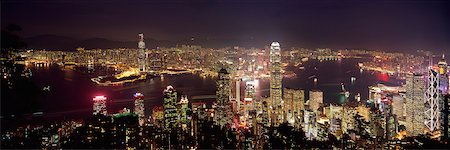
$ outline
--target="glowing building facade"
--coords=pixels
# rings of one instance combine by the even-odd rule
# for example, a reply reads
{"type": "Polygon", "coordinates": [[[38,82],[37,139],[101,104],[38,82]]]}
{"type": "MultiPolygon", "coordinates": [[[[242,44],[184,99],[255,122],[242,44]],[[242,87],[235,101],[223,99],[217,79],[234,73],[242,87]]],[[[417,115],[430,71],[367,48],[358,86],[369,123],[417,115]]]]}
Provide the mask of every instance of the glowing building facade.
{"type": "Polygon", "coordinates": [[[416,73],[412,75],[408,75],[406,79],[406,100],[405,104],[407,109],[406,110],[406,122],[405,127],[406,125],[407,134],[410,136],[415,136],[421,134],[423,134],[426,127],[425,124],[424,114],[425,110],[425,99],[424,101],[425,95],[425,91],[426,91],[425,87],[424,76],[421,74],[416,73]]]}
{"type": "Polygon", "coordinates": [[[321,104],[323,104],[323,92],[318,90],[313,90],[309,92],[309,107],[310,107],[312,111],[317,112],[321,104]]]}
{"type": "Polygon", "coordinates": [[[104,96],[97,96],[93,98],[94,103],[93,106],[93,114],[95,115],[99,115],[99,114],[103,115],[107,115],[107,111],[106,102],[107,98],[104,96]]]}
{"type": "Polygon", "coordinates": [[[439,89],[439,85],[440,81],[439,73],[434,70],[431,68],[429,68],[428,84],[427,89],[425,95],[425,109],[426,107],[425,114],[425,124],[429,131],[435,131],[440,128],[439,127],[439,121],[440,113],[439,108],[440,110],[439,104],[442,97],[439,89]]]}
{"type": "Polygon", "coordinates": [[[285,122],[286,121],[297,127],[303,123],[304,102],[304,90],[296,89],[285,88],[283,92],[284,92],[283,96],[284,112],[286,118],[285,122]]]}
{"type": "Polygon", "coordinates": [[[217,82],[217,89],[216,93],[217,97],[217,105],[215,113],[214,119],[219,126],[223,127],[227,124],[231,124],[232,118],[232,111],[230,105],[230,95],[231,91],[230,86],[230,76],[227,70],[223,68],[217,73],[219,78],[217,82]]]}
{"type": "Polygon", "coordinates": [[[138,42],[138,65],[139,71],[144,72],[146,71],[146,61],[147,63],[146,59],[145,48],[144,35],[143,33],[139,33],[138,36],[139,37],[138,42]]]}
{"type": "Polygon", "coordinates": [[[271,44],[270,53],[270,96],[272,100],[272,107],[274,110],[275,115],[276,113],[276,125],[280,124],[283,120],[282,105],[282,84],[281,63],[281,52],[280,45],[278,42],[274,42],[271,44]]]}
{"type": "Polygon", "coordinates": [[[179,124],[182,128],[183,130],[187,130],[187,127],[189,123],[188,113],[190,110],[189,105],[189,101],[187,97],[188,96],[182,96],[181,99],[178,104],[178,120],[179,124]]]}
{"type": "Polygon", "coordinates": [[[176,122],[178,117],[176,105],[177,101],[177,93],[173,87],[169,85],[163,92],[164,95],[163,100],[164,98],[164,126],[166,130],[170,130],[176,126],[176,122]]]}
{"type": "Polygon", "coordinates": [[[139,121],[139,125],[143,125],[145,121],[145,114],[144,99],[144,95],[140,93],[135,93],[134,95],[135,103],[134,112],[138,117],[139,121]]]}

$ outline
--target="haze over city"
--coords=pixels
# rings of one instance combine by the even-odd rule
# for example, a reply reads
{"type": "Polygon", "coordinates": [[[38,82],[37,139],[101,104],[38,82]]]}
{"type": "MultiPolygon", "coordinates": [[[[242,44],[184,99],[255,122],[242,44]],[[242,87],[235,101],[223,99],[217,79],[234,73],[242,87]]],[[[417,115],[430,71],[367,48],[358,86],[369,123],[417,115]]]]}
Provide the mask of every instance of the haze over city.
{"type": "Polygon", "coordinates": [[[286,46],[304,47],[355,48],[413,51],[422,49],[440,52],[450,49],[450,15],[449,2],[440,0],[424,1],[324,1],[277,1],[273,0],[253,1],[221,1],[217,0],[209,1],[198,0],[194,1],[139,1],[128,2],[118,1],[73,1],[69,0],[59,1],[31,1],[26,0],[14,1],[7,0],[2,2],[2,26],[12,23],[22,26],[23,30],[21,34],[26,38],[35,36],[48,34],[69,37],[78,39],[103,38],[118,41],[135,41],[134,33],[143,32],[150,38],[159,40],[180,41],[188,41],[193,37],[204,44],[208,44],[214,47],[223,46],[220,42],[235,45],[251,47],[260,47],[275,39],[281,42],[286,46]]]}

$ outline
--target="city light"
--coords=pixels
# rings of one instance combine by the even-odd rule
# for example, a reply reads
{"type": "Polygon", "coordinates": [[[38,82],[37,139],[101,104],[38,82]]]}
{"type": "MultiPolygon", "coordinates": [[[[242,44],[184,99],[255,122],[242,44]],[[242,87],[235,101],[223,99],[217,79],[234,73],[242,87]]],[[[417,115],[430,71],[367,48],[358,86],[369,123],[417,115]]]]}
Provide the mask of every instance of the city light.
{"type": "Polygon", "coordinates": [[[423,0],[390,2],[380,1],[333,1],[315,2],[266,0],[262,2],[204,1],[142,3],[112,2],[47,2],[7,1],[2,1],[2,21],[0,66],[1,102],[1,125],[0,149],[256,149],[448,149],[450,141],[450,67],[447,61],[450,48],[448,32],[450,28],[448,8],[450,1],[429,1],[423,0]]]}

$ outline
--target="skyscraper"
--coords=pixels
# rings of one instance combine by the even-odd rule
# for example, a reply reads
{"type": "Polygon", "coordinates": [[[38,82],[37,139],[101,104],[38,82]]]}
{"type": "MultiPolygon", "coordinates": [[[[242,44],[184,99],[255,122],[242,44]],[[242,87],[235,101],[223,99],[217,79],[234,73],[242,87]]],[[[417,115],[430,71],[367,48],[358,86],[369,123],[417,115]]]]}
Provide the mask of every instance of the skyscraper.
{"type": "Polygon", "coordinates": [[[286,121],[287,121],[292,124],[296,124],[296,127],[301,127],[299,126],[303,122],[304,102],[304,90],[296,89],[285,88],[283,92],[284,92],[283,96],[284,106],[284,111],[286,118],[285,122],[286,121]]]}
{"type": "Polygon", "coordinates": [[[323,92],[319,90],[311,90],[309,93],[309,105],[312,111],[317,112],[321,104],[323,104],[323,92]]]}
{"type": "Polygon", "coordinates": [[[445,59],[445,55],[443,53],[442,58],[438,63],[439,82],[439,89],[441,93],[445,95],[448,94],[449,94],[449,87],[448,70],[448,65],[445,59]]]}
{"type": "Polygon", "coordinates": [[[214,119],[219,126],[224,127],[226,124],[231,123],[232,117],[231,119],[232,114],[232,111],[230,105],[230,76],[227,70],[223,68],[217,73],[219,78],[217,82],[217,90],[216,94],[217,96],[217,105],[215,113],[214,119]]]}
{"type": "Polygon", "coordinates": [[[139,71],[143,72],[146,71],[146,65],[145,65],[147,61],[146,62],[145,47],[144,37],[143,33],[139,33],[138,36],[139,36],[138,49],[138,65],[139,71]]]}
{"type": "Polygon", "coordinates": [[[188,123],[189,125],[188,113],[190,110],[189,105],[189,101],[187,97],[188,96],[182,96],[181,99],[178,104],[178,117],[179,117],[178,121],[181,126],[183,130],[186,130],[187,128],[188,123]]]}
{"type": "Polygon", "coordinates": [[[424,122],[426,121],[424,119],[425,105],[424,101],[425,95],[424,96],[425,91],[425,87],[424,76],[421,74],[416,73],[412,75],[408,75],[406,79],[406,113],[406,129],[409,136],[415,136],[421,134],[423,134],[426,127],[424,122]]]}
{"type": "Polygon", "coordinates": [[[139,121],[139,125],[143,125],[145,121],[145,114],[144,99],[144,95],[140,93],[136,93],[134,94],[135,102],[134,112],[138,117],[139,121]]]}
{"type": "Polygon", "coordinates": [[[440,118],[441,125],[441,129],[440,127],[441,133],[441,140],[447,140],[449,139],[450,129],[449,131],[450,125],[449,126],[450,118],[450,103],[449,98],[450,100],[450,95],[448,94],[444,96],[443,103],[441,111],[441,120],[440,118]]]}
{"type": "Polygon", "coordinates": [[[163,96],[164,102],[164,121],[165,125],[164,126],[165,130],[170,130],[175,127],[176,122],[178,117],[177,114],[177,110],[176,106],[177,100],[177,93],[173,87],[169,85],[163,92],[164,98],[163,96]]]}
{"type": "Polygon", "coordinates": [[[281,52],[280,45],[278,42],[274,42],[271,44],[270,55],[270,77],[271,75],[270,82],[270,96],[272,100],[272,108],[274,109],[274,113],[276,113],[276,125],[281,123],[283,121],[282,106],[282,84],[281,63],[281,52]]]}
{"type": "Polygon", "coordinates": [[[439,73],[434,70],[430,66],[429,70],[428,83],[427,89],[425,93],[425,120],[425,124],[427,127],[429,131],[436,131],[439,127],[439,121],[440,113],[439,108],[440,110],[439,104],[442,97],[439,89],[440,83],[439,78],[440,80],[439,73]]]}
{"type": "Polygon", "coordinates": [[[97,96],[93,98],[94,103],[93,106],[93,114],[96,115],[100,114],[105,115],[107,115],[106,100],[108,99],[104,96],[97,96]]]}

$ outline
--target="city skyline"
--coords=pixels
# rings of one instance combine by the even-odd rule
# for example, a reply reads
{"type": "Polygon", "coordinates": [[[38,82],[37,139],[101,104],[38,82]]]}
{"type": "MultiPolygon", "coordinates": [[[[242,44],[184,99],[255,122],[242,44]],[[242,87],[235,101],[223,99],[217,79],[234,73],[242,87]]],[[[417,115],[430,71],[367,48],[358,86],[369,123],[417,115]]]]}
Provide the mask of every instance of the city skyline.
{"type": "Polygon", "coordinates": [[[2,23],[0,61],[1,96],[0,131],[0,149],[262,149],[445,149],[449,146],[450,96],[450,67],[447,60],[450,37],[449,1],[332,1],[290,1],[286,0],[238,1],[205,0],[143,1],[123,2],[102,0],[98,1],[8,1],[1,1],[1,15],[2,23]]]}

